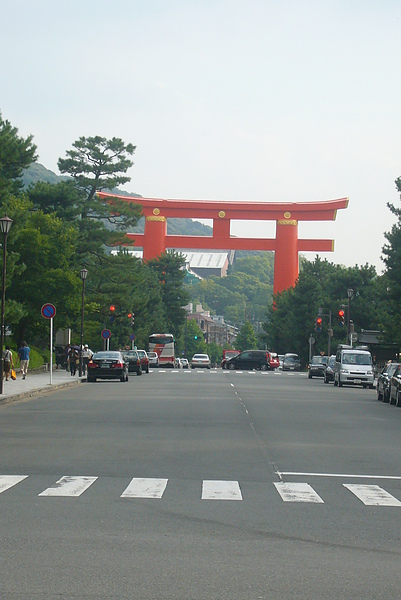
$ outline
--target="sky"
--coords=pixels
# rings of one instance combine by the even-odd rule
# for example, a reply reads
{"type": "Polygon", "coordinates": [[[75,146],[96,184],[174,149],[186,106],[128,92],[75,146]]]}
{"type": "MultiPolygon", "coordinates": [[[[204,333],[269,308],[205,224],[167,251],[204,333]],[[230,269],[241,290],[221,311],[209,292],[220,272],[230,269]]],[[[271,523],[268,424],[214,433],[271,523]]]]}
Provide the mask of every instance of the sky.
{"type": "MultiPolygon", "coordinates": [[[[386,203],[399,206],[400,198],[394,183],[401,174],[401,78],[398,71],[401,52],[401,2],[397,0],[39,0],[0,0],[1,29],[0,44],[0,112],[25,137],[31,133],[38,148],[39,162],[58,174],[57,162],[80,136],[118,137],[136,146],[133,166],[127,173],[132,179],[123,189],[147,197],[185,199],[262,202],[311,202],[349,197],[349,208],[339,211],[334,222],[299,222],[299,238],[334,238],[335,251],[319,255],[334,263],[349,266],[372,264],[382,273],[382,246],[395,220],[386,203]]],[[[231,222],[231,234],[247,237],[275,237],[275,222],[231,222]]],[[[305,253],[311,261],[317,253],[305,253]]]]}

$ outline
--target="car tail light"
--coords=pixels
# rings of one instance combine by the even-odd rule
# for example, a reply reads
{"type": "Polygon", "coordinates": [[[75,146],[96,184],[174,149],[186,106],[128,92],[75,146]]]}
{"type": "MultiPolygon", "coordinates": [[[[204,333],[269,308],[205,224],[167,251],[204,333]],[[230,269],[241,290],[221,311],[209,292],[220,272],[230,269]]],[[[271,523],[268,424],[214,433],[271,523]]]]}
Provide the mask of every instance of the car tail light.
{"type": "Polygon", "coordinates": [[[98,368],[99,366],[99,365],[95,363],[91,360],[88,363],[88,368],[98,368]]]}
{"type": "Polygon", "coordinates": [[[122,368],[124,367],[124,363],[120,362],[117,362],[112,365],[113,368],[122,368]]]}

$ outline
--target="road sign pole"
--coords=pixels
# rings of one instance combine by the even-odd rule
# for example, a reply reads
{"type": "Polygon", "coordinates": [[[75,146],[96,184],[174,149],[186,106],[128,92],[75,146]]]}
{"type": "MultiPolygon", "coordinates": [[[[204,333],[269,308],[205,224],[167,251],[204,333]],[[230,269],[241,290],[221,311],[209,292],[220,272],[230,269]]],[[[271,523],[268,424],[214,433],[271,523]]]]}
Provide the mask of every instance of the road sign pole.
{"type": "Polygon", "coordinates": [[[52,378],[53,358],[53,318],[51,318],[50,321],[50,385],[52,385],[52,378]]]}

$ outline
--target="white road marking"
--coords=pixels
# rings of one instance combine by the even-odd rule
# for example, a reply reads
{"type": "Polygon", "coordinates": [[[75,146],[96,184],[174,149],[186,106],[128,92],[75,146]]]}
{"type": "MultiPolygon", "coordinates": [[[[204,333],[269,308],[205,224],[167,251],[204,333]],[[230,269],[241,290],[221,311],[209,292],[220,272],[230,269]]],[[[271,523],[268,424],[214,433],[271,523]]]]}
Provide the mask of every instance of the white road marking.
{"type": "Polygon", "coordinates": [[[56,486],[48,488],[39,494],[37,496],[55,496],[78,497],[92,485],[97,479],[97,477],[75,476],[64,476],[56,482],[56,486]]]}
{"type": "Polygon", "coordinates": [[[243,499],[238,481],[204,480],[202,486],[202,500],[241,500],[243,499]]]}
{"type": "Polygon", "coordinates": [[[28,477],[29,476],[19,476],[7,475],[3,475],[1,476],[0,477],[0,493],[2,493],[20,482],[28,477]]]}
{"type": "Polygon", "coordinates": [[[275,482],[274,485],[284,502],[296,502],[319,503],[325,503],[309,484],[305,483],[300,483],[292,482],[294,483],[275,482]]]}
{"type": "Polygon", "coordinates": [[[308,472],[286,472],[276,471],[276,474],[281,477],[284,476],[320,477],[346,478],[376,479],[401,480],[401,476],[372,475],[360,474],[344,474],[330,473],[308,472]]]}
{"type": "Polygon", "coordinates": [[[128,486],[122,494],[121,497],[139,498],[161,498],[166,488],[169,479],[145,478],[133,478],[128,486]]]}
{"type": "Polygon", "coordinates": [[[348,489],[360,500],[367,506],[401,506],[401,502],[393,496],[384,490],[379,486],[373,485],[345,484],[342,485],[348,489]]]}

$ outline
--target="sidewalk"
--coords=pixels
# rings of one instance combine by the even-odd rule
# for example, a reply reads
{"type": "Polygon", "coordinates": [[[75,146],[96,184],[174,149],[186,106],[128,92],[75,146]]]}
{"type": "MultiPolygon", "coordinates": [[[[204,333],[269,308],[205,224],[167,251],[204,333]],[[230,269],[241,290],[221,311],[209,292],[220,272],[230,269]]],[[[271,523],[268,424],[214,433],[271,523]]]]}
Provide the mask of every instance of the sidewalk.
{"type": "Polygon", "coordinates": [[[25,380],[22,379],[21,373],[17,371],[17,378],[15,381],[11,380],[3,382],[3,393],[0,397],[0,404],[12,401],[21,398],[32,396],[39,393],[52,391],[64,387],[74,386],[80,384],[82,380],[86,382],[86,377],[79,378],[78,372],[74,377],[64,369],[57,369],[52,371],[52,384],[50,384],[50,372],[42,370],[30,371],[29,370],[25,380]]]}

